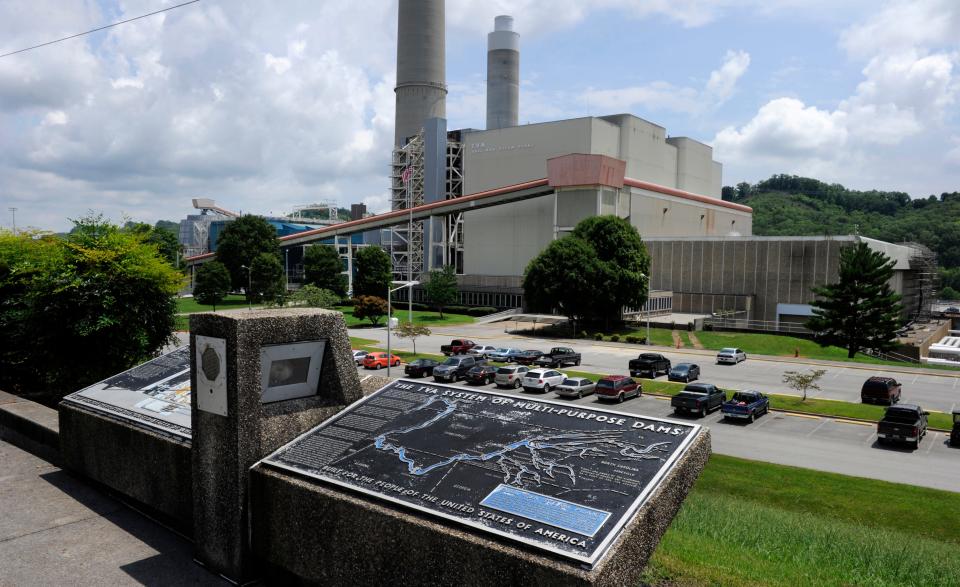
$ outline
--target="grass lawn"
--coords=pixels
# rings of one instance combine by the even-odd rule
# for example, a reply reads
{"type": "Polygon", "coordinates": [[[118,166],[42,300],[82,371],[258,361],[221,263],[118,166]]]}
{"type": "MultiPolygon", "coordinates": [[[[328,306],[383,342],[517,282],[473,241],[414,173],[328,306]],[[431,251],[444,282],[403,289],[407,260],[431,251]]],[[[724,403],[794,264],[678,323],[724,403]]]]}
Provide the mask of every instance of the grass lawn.
{"type": "MultiPolygon", "coordinates": [[[[715,350],[727,347],[739,347],[748,354],[758,354],[793,357],[795,349],[799,350],[800,357],[813,359],[843,361],[849,361],[846,350],[838,347],[822,347],[811,340],[788,336],[771,334],[709,331],[699,331],[695,334],[705,348],[715,350]]],[[[905,366],[918,366],[915,364],[886,361],[859,353],[852,361],[860,363],[905,366]]],[[[956,369],[946,366],[921,364],[920,366],[931,368],[956,369]]]]}
{"type": "MultiPolygon", "coordinates": [[[[470,316],[459,314],[444,313],[442,320],[438,312],[428,311],[413,311],[413,319],[415,323],[427,326],[432,326],[466,324],[473,323],[475,318],[470,316]]],[[[343,312],[347,326],[351,328],[362,327],[373,327],[368,319],[358,319],[353,316],[353,306],[338,306],[336,309],[343,312]]],[[[406,308],[394,307],[393,309],[395,317],[402,321],[406,321],[408,314],[406,308]]],[[[380,320],[379,326],[383,327],[385,318],[380,320]]]]}
{"type": "Polygon", "coordinates": [[[655,552],[646,577],[653,584],[703,585],[956,585],[960,572],[960,494],[714,455],[655,552]]]}
{"type": "MultiPolygon", "coordinates": [[[[214,311],[214,306],[210,305],[204,305],[197,302],[195,298],[191,297],[177,298],[177,313],[186,314],[198,312],[214,311]]],[[[233,294],[227,296],[222,302],[216,305],[216,310],[223,310],[247,307],[246,296],[233,294]]],[[[260,307],[262,304],[253,304],[254,307],[260,307]]]]}

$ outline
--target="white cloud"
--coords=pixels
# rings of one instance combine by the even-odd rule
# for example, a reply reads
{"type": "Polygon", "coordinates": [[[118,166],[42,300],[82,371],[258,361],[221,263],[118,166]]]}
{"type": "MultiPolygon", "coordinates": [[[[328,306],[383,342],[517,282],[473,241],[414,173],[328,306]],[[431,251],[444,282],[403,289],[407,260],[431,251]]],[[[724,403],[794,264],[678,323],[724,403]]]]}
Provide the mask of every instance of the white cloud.
{"type": "Polygon", "coordinates": [[[663,81],[656,81],[645,85],[614,89],[591,89],[584,93],[582,99],[593,108],[608,112],[623,112],[638,107],[656,111],[661,110],[693,114],[701,113],[722,104],[734,94],[737,83],[749,67],[750,55],[743,51],[727,51],[722,65],[711,73],[703,89],[688,87],[682,87],[663,81]]]}
{"type": "Polygon", "coordinates": [[[720,157],[734,161],[756,157],[763,157],[769,160],[788,160],[800,158],[819,158],[828,153],[835,153],[845,147],[848,137],[844,113],[824,111],[805,104],[799,100],[791,98],[778,98],[762,106],[756,116],[740,129],[729,127],[719,132],[714,141],[714,146],[720,157]]]}
{"type": "Polygon", "coordinates": [[[750,55],[744,51],[727,51],[724,62],[720,68],[712,72],[706,86],[706,94],[714,98],[715,102],[720,103],[724,102],[732,96],[738,81],[748,69],[750,62],[750,55]]]}
{"type": "Polygon", "coordinates": [[[777,98],[764,104],[754,117],[740,128],[728,127],[717,133],[714,144],[718,157],[734,166],[755,167],[758,161],[766,161],[793,172],[813,167],[828,168],[833,178],[850,178],[865,172],[889,182],[890,160],[899,158],[893,152],[915,137],[934,132],[952,117],[960,88],[955,72],[960,61],[960,5],[953,0],[917,0],[907,2],[898,0],[886,4],[874,15],[846,29],[841,37],[840,45],[852,58],[864,60],[863,78],[852,95],[839,101],[832,110],[808,106],[798,99],[777,98]]]}
{"type": "Polygon", "coordinates": [[[841,45],[853,58],[868,59],[879,54],[901,51],[923,45],[956,44],[960,39],[960,7],[955,0],[895,0],[884,5],[870,17],[846,29],[841,36],[841,45]]]}

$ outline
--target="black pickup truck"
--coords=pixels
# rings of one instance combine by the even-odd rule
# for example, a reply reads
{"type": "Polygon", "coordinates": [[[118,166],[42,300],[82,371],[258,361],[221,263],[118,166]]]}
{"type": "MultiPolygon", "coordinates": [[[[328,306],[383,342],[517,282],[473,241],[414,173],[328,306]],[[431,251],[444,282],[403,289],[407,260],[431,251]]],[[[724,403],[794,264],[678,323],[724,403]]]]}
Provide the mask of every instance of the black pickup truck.
{"type": "Polygon", "coordinates": [[[650,378],[654,378],[661,373],[668,374],[671,368],[671,361],[661,354],[657,353],[641,353],[637,358],[629,361],[629,372],[631,376],[639,377],[649,373],[650,378]]]}
{"type": "Polygon", "coordinates": [[[683,390],[671,398],[671,405],[677,413],[694,413],[703,418],[708,412],[721,407],[726,400],[726,393],[712,384],[706,383],[693,383],[685,386],[683,390]]]}
{"type": "Polygon", "coordinates": [[[547,353],[539,357],[535,362],[536,366],[558,368],[565,365],[574,365],[579,366],[581,362],[581,354],[576,352],[572,348],[566,347],[554,347],[547,353]]]}
{"type": "Polygon", "coordinates": [[[922,410],[920,406],[908,404],[901,404],[887,408],[884,416],[878,423],[878,443],[883,444],[890,442],[905,442],[912,445],[914,449],[918,449],[921,440],[927,431],[927,417],[929,413],[922,410]]]}

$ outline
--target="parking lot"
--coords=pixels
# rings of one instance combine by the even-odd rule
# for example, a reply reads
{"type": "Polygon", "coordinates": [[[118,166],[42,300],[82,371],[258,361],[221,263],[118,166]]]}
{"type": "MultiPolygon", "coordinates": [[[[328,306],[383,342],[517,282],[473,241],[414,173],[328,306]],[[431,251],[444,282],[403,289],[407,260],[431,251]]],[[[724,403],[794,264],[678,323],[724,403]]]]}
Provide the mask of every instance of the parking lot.
{"type": "MultiPolygon", "coordinates": [[[[771,412],[750,423],[743,421],[725,421],[718,410],[702,418],[674,414],[668,399],[644,395],[620,404],[599,400],[593,395],[578,399],[559,398],[556,394],[530,393],[523,390],[499,389],[494,385],[472,385],[457,383],[461,387],[490,391],[537,400],[545,400],[611,409],[641,415],[702,424],[711,430],[714,452],[733,456],[844,474],[960,492],[960,449],[948,447],[948,434],[930,431],[922,441],[919,449],[915,450],[904,445],[880,445],[877,441],[875,424],[806,415],[771,412]]],[[[360,368],[361,376],[370,374],[385,375],[385,370],[371,371],[360,368]]],[[[393,370],[392,376],[402,376],[402,368],[393,370]]],[[[432,376],[415,381],[433,383],[432,376]]]]}

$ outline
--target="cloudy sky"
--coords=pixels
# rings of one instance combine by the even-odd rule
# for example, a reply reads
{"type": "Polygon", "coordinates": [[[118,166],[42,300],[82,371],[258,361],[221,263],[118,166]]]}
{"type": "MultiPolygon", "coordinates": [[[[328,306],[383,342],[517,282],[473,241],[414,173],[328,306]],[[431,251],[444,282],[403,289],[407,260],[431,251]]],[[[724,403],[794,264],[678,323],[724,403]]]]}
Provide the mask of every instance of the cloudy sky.
{"type": "MultiPolygon", "coordinates": [[[[115,219],[179,219],[191,211],[190,197],[210,197],[228,208],[256,213],[284,213],[299,204],[334,198],[344,205],[361,201],[377,212],[386,206],[387,167],[393,132],[396,0],[203,0],[199,3],[81,38],[0,59],[0,226],[10,227],[13,206],[18,224],[60,231],[91,209],[115,219]]],[[[447,0],[447,67],[449,128],[484,127],[485,39],[496,14],[513,14],[521,37],[521,123],[627,111],[665,126],[671,135],[693,137],[713,145],[724,166],[724,183],[753,182],[776,173],[802,174],[853,187],[905,190],[915,196],[960,190],[960,1],[942,0],[447,0]]],[[[181,0],[0,0],[0,54],[174,5],[181,0]]]]}

